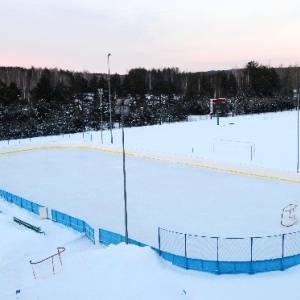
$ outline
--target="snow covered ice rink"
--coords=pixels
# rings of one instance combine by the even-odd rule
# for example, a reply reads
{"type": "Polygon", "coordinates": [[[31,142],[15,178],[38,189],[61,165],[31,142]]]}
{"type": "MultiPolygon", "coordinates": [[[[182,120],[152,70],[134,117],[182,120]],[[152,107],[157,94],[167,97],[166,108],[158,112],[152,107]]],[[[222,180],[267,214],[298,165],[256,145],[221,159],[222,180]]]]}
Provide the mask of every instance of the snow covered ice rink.
{"type": "MultiPolygon", "coordinates": [[[[125,128],[125,139],[128,207],[128,227],[129,237],[154,247],[158,247],[157,228],[161,227],[179,232],[209,236],[236,237],[263,236],[299,231],[299,223],[290,228],[280,226],[281,209],[291,203],[299,206],[300,194],[300,176],[296,173],[297,153],[297,116],[295,111],[289,112],[222,118],[218,127],[215,119],[135,128],[125,128]]],[[[122,245],[106,247],[94,245],[80,234],[51,221],[41,219],[0,199],[0,236],[1,240],[0,257],[0,299],[70,299],[275,299],[286,297],[296,300],[296,288],[300,273],[298,266],[282,272],[275,272],[253,275],[225,275],[219,276],[178,268],[163,260],[149,248],[122,245]],[[66,247],[66,251],[62,254],[63,267],[57,274],[34,280],[29,260],[37,261],[55,253],[58,246],[66,247]],[[43,228],[47,235],[40,235],[13,222],[13,215],[43,228]]],[[[102,145],[99,132],[22,140],[0,142],[0,188],[29,200],[65,213],[86,221],[93,227],[106,229],[124,235],[124,211],[121,142],[121,130],[114,129],[114,145],[110,145],[110,131],[103,132],[104,143],[102,145]]]]}

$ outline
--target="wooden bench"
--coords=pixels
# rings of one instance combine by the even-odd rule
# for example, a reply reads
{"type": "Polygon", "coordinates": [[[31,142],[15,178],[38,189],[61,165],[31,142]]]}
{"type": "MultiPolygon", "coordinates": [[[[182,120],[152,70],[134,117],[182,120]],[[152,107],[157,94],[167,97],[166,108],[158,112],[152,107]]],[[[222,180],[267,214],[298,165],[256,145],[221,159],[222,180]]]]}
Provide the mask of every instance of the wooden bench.
{"type": "Polygon", "coordinates": [[[28,223],[19,219],[15,217],[13,217],[13,220],[17,223],[26,227],[37,232],[38,233],[43,233],[45,236],[45,232],[40,230],[42,229],[41,228],[28,223]]]}

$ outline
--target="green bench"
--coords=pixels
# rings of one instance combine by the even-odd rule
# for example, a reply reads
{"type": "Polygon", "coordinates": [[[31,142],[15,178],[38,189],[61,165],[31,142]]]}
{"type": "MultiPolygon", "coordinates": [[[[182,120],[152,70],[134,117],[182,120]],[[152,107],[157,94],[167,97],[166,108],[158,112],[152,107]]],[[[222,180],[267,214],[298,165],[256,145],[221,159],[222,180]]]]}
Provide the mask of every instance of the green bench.
{"type": "Polygon", "coordinates": [[[14,222],[15,222],[28,228],[37,232],[38,233],[43,233],[45,236],[45,232],[40,230],[42,229],[40,228],[28,223],[15,217],[13,217],[14,222]]]}

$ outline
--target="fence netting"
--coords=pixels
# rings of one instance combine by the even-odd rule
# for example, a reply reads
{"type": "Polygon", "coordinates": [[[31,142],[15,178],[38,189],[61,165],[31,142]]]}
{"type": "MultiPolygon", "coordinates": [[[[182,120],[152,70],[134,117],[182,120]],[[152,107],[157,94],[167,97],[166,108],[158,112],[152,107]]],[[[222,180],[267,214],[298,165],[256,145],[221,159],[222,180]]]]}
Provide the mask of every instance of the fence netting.
{"type": "Polygon", "coordinates": [[[251,239],[249,238],[219,238],[218,241],[218,260],[221,261],[250,261],[251,259],[251,239]]]}
{"type": "Polygon", "coordinates": [[[271,236],[259,237],[235,238],[211,237],[194,235],[181,233],[170,230],[159,228],[159,250],[168,253],[189,258],[210,261],[239,262],[261,261],[270,260],[298,255],[300,254],[300,232],[296,232],[271,236]]]}
{"type": "Polygon", "coordinates": [[[187,235],[186,240],[187,257],[195,259],[202,257],[203,260],[206,260],[217,261],[217,251],[218,239],[209,237],[201,236],[187,235]]]}
{"type": "Polygon", "coordinates": [[[253,238],[252,255],[252,260],[254,261],[267,260],[273,259],[280,258],[284,257],[282,252],[283,246],[282,241],[283,243],[282,235],[274,235],[276,236],[258,237],[253,238]]]}
{"type": "Polygon", "coordinates": [[[160,250],[180,256],[185,256],[185,234],[180,233],[173,231],[171,231],[160,228],[160,250]]]}
{"type": "Polygon", "coordinates": [[[294,232],[294,233],[285,234],[284,237],[284,250],[283,248],[284,255],[285,257],[292,256],[296,255],[300,253],[300,235],[298,232],[294,232]]]}

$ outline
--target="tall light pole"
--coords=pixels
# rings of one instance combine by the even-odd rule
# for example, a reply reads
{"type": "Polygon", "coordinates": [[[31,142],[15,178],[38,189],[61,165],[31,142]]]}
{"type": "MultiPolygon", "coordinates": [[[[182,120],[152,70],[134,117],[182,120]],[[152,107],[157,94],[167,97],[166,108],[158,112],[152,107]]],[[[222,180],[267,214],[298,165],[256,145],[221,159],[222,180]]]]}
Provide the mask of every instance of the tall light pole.
{"type": "Polygon", "coordinates": [[[124,189],[124,212],[125,232],[125,243],[128,244],[128,227],[127,208],[127,198],[126,179],[125,156],[124,129],[124,115],[127,115],[129,112],[129,106],[130,100],[125,100],[121,99],[117,101],[116,113],[121,114],[122,135],[122,139],[123,159],[123,169],[124,189]]]}
{"type": "Polygon", "coordinates": [[[69,123],[69,111],[66,111],[67,121],[67,128],[69,136],[70,137],[69,123]]]}
{"type": "Polygon", "coordinates": [[[297,92],[297,173],[299,173],[299,95],[300,91],[298,87],[297,92]]]}
{"type": "Polygon", "coordinates": [[[300,90],[297,85],[296,94],[297,92],[297,173],[299,173],[299,98],[300,90]]]}
{"type": "Polygon", "coordinates": [[[124,187],[124,212],[125,230],[125,243],[128,244],[128,229],[127,210],[127,199],[126,180],[126,176],[125,159],[125,155],[124,136],[124,106],[122,106],[121,110],[121,114],[122,132],[122,140],[123,158],[123,169],[124,187]]]}
{"type": "Polygon", "coordinates": [[[110,120],[110,124],[111,140],[112,145],[113,143],[112,126],[112,118],[111,101],[111,95],[110,78],[110,71],[109,58],[111,55],[109,52],[108,57],[108,83],[109,99],[109,104],[110,120]]]}
{"type": "Polygon", "coordinates": [[[296,89],[293,91],[296,92],[297,102],[297,173],[299,173],[299,95],[300,91],[298,81],[298,67],[296,64],[296,85],[295,83],[296,89]]]}
{"type": "Polygon", "coordinates": [[[101,137],[101,141],[103,145],[103,108],[102,103],[103,89],[101,89],[99,90],[100,98],[100,109],[101,119],[100,123],[101,137]]]}

